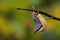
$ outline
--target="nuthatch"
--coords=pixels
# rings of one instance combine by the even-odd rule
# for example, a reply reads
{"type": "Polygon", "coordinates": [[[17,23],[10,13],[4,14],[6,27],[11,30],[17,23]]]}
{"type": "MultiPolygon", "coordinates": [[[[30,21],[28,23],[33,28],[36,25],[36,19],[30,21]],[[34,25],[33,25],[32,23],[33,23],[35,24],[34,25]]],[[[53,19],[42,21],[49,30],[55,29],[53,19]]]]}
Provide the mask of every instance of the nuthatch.
{"type": "MultiPolygon", "coordinates": [[[[36,27],[34,29],[34,33],[41,32],[46,30],[47,24],[44,18],[44,16],[43,18],[41,14],[38,13],[40,12],[35,12],[33,11],[32,14],[35,24],[36,22],[36,27]]],[[[35,10],[34,6],[32,6],[33,9],[34,11],[35,10]]]]}
{"type": "Polygon", "coordinates": [[[55,16],[49,14],[42,11],[37,10],[39,11],[35,10],[34,5],[33,7],[32,5],[33,9],[21,8],[17,8],[18,10],[22,10],[31,11],[32,13],[33,18],[36,24],[36,27],[34,29],[34,33],[45,31],[45,30],[47,27],[46,28],[47,24],[44,18],[41,14],[42,14],[52,19],[60,21],[60,18],[55,17],[55,16]]]}

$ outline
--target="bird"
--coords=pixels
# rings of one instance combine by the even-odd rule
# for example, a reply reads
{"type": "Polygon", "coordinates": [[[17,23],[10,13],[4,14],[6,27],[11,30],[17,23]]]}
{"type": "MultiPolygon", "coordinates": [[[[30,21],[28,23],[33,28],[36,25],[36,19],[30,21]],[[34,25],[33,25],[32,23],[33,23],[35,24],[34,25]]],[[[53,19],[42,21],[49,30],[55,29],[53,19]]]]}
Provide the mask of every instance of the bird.
{"type": "Polygon", "coordinates": [[[45,15],[46,16],[51,19],[55,20],[60,21],[60,18],[54,16],[45,12],[37,10],[33,7],[35,6],[33,4],[32,9],[24,8],[17,8],[17,10],[21,10],[30,11],[32,12],[32,16],[36,25],[36,27],[34,29],[34,33],[41,32],[45,31],[47,27],[47,23],[45,19],[41,14],[45,15]]]}
{"type": "MultiPolygon", "coordinates": [[[[32,13],[33,18],[36,25],[34,28],[34,33],[42,32],[46,30],[47,26],[47,23],[43,16],[40,14],[38,13],[40,12],[34,12],[34,10],[32,13]]],[[[35,10],[34,6],[33,4],[32,9],[35,10]]]]}

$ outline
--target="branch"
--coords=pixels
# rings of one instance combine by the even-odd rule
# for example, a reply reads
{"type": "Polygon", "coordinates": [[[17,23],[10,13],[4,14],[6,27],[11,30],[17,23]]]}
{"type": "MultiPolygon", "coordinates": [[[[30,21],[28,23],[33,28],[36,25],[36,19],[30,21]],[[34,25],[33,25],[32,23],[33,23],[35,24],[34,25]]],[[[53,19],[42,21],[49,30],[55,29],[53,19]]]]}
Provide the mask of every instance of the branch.
{"type": "Polygon", "coordinates": [[[55,20],[56,20],[60,21],[60,18],[58,18],[54,16],[44,12],[35,10],[30,9],[20,8],[16,8],[19,10],[23,10],[30,11],[34,12],[32,11],[36,12],[40,12],[39,13],[51,18],[55,20]]]}

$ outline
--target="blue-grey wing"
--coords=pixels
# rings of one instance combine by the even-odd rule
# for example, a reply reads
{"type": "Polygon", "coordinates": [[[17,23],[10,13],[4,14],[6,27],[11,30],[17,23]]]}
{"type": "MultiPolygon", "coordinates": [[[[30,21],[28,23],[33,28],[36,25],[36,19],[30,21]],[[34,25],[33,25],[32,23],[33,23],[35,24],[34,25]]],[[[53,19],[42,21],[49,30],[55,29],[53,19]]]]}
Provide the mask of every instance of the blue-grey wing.
{"type": "Polygon", "coordinates": [[[35,16],[33,15],[35,14],[32,14],[34,21],[36,25],[34,29],[34,31],[35,33],[39,31],[42,27],[42,25],[39,19],[35,16]]]}

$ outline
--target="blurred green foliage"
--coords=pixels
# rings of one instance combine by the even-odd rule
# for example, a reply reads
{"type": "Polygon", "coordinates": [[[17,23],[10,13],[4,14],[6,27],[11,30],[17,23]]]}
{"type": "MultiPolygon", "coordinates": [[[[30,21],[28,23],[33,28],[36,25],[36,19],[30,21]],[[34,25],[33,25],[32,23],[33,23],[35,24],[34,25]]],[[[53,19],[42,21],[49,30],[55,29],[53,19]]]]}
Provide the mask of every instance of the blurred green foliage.
{"type": "MultiPolygon", "coordinates": [[[[33,29],[35,25],[33,20],[31,12],[17,10],[16,8],[20,7],[21,8],[32,8],[32,5],[35,5],[36,9],[41,10],[48,13],[60,18],[60,13],[59,15],[60,11],[60,0],[0,0],[0,40],[60,40],[60,30],[59,32],[60,28],[60,22],[55,20],[50,19],[46,19],[47,23],[47,30],[46,31],[41,33],[42,32],[36,33],[38,34],[33,34],[33,29]]],[[[44,16],[44,18],[45,18],[45,17],[44,16]]]]}

